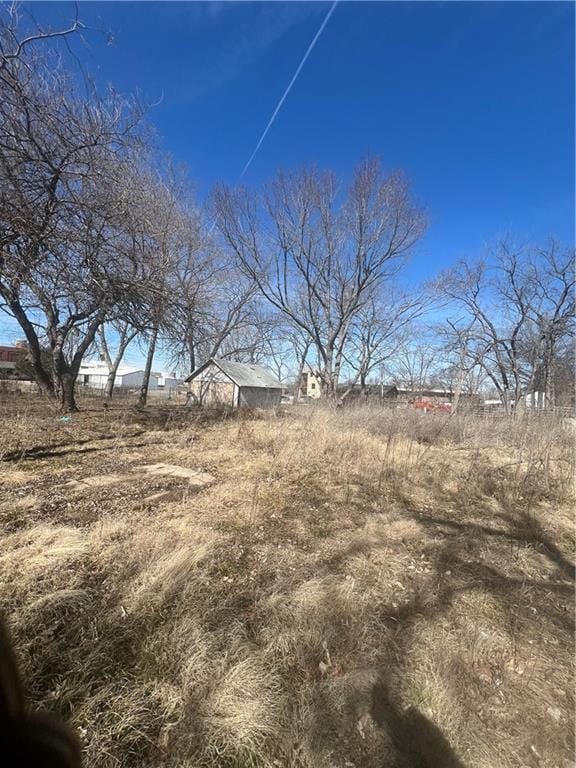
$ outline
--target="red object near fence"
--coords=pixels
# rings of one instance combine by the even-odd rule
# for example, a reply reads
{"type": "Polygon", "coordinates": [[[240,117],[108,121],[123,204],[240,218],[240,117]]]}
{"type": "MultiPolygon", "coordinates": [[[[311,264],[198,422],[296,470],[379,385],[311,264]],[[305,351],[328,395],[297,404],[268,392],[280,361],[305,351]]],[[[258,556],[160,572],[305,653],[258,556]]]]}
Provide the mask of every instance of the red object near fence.
{"type": "Polygon", "coordinates": [[[452,407],[450,403],[435,403],[429,400],[419,399],[421,400],[414,400],[412,405],[415,409],[434,412],[451,413],[452,407]]]}

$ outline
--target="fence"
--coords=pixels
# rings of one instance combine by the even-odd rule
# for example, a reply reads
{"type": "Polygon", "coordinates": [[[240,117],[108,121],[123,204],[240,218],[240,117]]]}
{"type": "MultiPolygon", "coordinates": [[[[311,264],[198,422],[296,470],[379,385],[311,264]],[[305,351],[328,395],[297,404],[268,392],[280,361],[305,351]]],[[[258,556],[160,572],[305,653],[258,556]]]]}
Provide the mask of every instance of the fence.
{"type": "MultiPolygon", "coordinates": [[[[147,400],[152,401],[172,401],[176,403],[185,403],[187,394],[187,390],[183,388],[154,388],[148,390],[147,400]]],[[[119,400],[125,403],[136,402],[140,394],[140,388],[128,387],[114,387],[113,400],[119,400]]],[[[98,387],[91,387],[87,385],[77,384],[76,389],[77,396],[95,398],[106,399],[105,389],[98,387]]]]}

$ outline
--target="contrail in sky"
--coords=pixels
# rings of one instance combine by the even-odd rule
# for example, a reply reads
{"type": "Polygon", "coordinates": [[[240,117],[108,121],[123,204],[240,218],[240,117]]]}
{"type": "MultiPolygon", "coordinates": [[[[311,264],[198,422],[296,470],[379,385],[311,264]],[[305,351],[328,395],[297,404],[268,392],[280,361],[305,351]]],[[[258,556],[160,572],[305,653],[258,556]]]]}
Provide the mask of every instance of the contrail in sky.
{"type": "Polygon", "coordinates": [[[340,0],[335,0],[332,4],[314,37],[307,49],[286,89],[278,103],[252,154],[243,169],[238,181],[241,181],[252,163],[284,103],[296,81],[305,63],[315,46],[337,5],[340,0]]]}

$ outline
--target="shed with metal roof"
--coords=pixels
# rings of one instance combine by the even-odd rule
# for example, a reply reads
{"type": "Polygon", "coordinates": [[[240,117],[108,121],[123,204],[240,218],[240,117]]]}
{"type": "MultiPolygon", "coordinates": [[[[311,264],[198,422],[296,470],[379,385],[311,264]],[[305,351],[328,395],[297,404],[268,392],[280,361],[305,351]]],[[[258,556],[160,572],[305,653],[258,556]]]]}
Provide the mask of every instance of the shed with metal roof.
{"type": "Polygon", "coordinates": [[[262,408],[271,408],[280,404],[282,392],[282,384],[266,369],[258,365],[211,358],[191,374],[186,380],[189,390],[189,398],[192,402],[202,405],[222,404],[237,407],[244,406],[262,408]]]}

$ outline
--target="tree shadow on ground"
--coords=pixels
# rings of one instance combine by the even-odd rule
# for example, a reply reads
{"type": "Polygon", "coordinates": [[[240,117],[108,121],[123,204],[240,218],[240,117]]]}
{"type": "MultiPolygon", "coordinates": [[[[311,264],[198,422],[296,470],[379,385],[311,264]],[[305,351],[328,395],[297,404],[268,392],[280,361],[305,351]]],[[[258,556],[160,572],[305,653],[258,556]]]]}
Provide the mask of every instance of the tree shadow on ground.
{"type": "Polygon", "coordinates": [[[507,524],[512,523],[513,527],[508,530],[499,529],[471,522],[463,522],[419,512],[413,513],[413,519],[428,530],[446,527],[462,534],[472,540],[476,540],[479,535],[504,539],[522,546],[531,546],[546,556],[552,564],[556,566],[567,579],[575,580],[575,565],[562,552],[544,531],[542,527],[535,517],[521,511],[500,516],[507,524]]]}
{"type": "Polygon", "coordinates": [[[412,707],[405,711],[401,711],[391,698],[386,685],[383,681],[378,681],[372,688],[371,716],[380,727],[386,729],[396,750],[412,768],[464,768],[464,764],[459,759],[440,729],[419,711],[412,707]]]}
{"type": "Polygon", "coordinates": [[[108,450],[108,446],[79,449],[75,447],[101,441],[119,440],[123,442],[143,435],[147,432],[144,430],[139,430],[130,434],[120,436],[116,434],[102,435],[97,435],[87,438],[19,449],[8,452],[0,457],[0,462],[15,462],[23,460],[29,460],[42,459],[63,456],[72,453],[85,453],[108,450]]]}
{"type": "MultiPolygon", "coordinates": [[[[430,564],[430,572],[422,574],[407,595],[407,601],[400,605],[387,600],[374,607],[382,639],[382,652],[377,663],[381,671],[371,690],[370,715],[384,736],[384,741],[374,743],[372,753],[356,765],[401,766],[405,768],[464,768],[464,764],[440,729],[415,707],[404,708],[402,679],[410,665],[411,654],[418,644],[420,631],[440,619],[448,617],[459,599],[468,594],[487,595],[502,609],[502,626],[506,634],[509,630],[512,644],[516,648],[516,637],[524,636],[530,644],[534,638],[548,637],[563,648],[571,648],[574,632],[574,613],[571,607],[574,590],[574,565],[543,529],[535,516],[521,511],[503,509],[501,519],[508,527],[501,529],[464,519],[457,520],[416,510],[407,510],[400,515],[419,524],[426,536],[421,545],[430,564]],[[515,558],[515,552],[522,552],[527,560],[515,558]]],[[[374,551],[390,546],[385,525],[380,535],[351,542],[337,553],[318,563],[319,574],[327,576],[347,570],[346,563],[360,553],[370,558],[374,551]]],[[[318,700],[312,728],[316,738],[328,747],[338,736],[342,723],[341,714],[321,696],[318,700]]],[[[451,684],[467,685],[465,676],[461,681],[456,677],[451,684]]]]}

